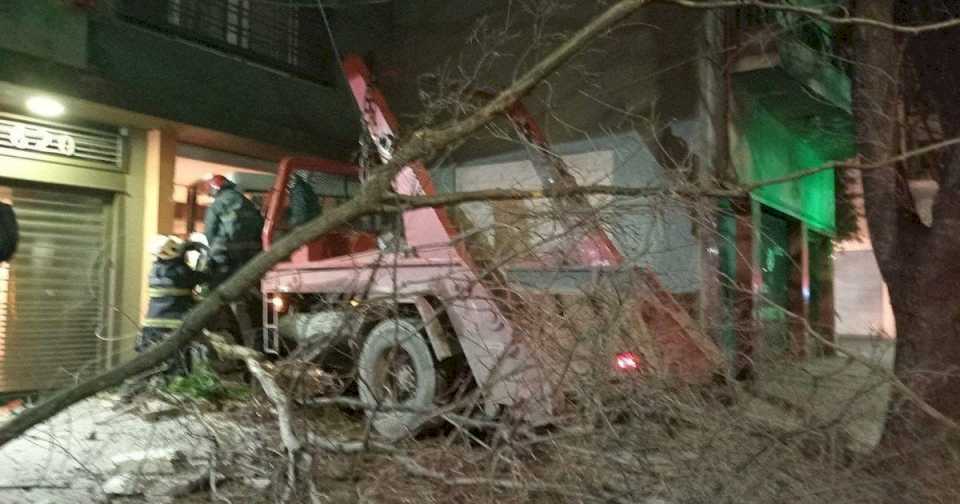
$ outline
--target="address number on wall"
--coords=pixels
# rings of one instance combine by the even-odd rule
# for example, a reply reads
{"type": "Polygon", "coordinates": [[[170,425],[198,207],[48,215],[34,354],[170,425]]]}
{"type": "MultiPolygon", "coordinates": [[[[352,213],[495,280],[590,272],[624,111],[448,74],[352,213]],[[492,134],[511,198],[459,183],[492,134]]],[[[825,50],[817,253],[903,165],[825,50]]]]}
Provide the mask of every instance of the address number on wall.
{"type": "Polygon", "coordinates": [[[74,137],[65,133],[56,133],[38,126],[28,126],[19,124],[13,126],[9,132],[9,142],[18,149],[61,154],[67,156],[73,156],[76,151],[76,141],[74,137]]]}

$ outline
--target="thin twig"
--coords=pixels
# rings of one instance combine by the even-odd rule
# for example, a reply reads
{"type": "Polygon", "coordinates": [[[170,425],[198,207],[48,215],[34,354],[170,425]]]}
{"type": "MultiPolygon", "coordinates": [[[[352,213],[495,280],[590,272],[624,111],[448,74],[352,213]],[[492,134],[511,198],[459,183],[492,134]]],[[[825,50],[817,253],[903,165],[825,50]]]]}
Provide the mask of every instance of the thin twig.
{"type": "Polygon", "coordinates": [[[527,482],[490,478],[479,478],[453,477],[425,467],[409,457],[401,456],[396,456],[391,458],[413,475],[436,481],[449,486],[487,486],[511,490],[520,490],[537,493],[549,494],[588,501],[625,504],[636,502],[635,500],[623,498],[618,495],[597,489],[592,493],[585,493],[576,488],[543,482],[527,482]]]}
{"type": "Polygon", "coordinates": [[[284,501],[288,500],[290,494],[296,486],[296,477],[298,470],[298,464],[303,446],[301,442],[296,435],[292,425],[292,415],[289,399],[283,391],[276,383],[270,374],[266,372],[256,359],[248,358],[245,362],[252,375],[258,380],[264,392],[273,403],[277,413],[277,419],[280,431],[281,439],[286,449],[288,460],[287,480],[288,485],[284,492],[284,501]]]}
{"type": "Polygon", "coordinates": [[[693,9],[708,9],[706,10],[733,8],[754,7],[766,10],[794,13],[813,17],[831,24],[848,25],[858,25],[888,30],[895,32],[915,35],[927,32],[947,29],[960,26],[960,18],[954,18],[943,21],[919,25],[908,26],[861,17],[855,17],[848,15],[846,9],[838,6],[831,8],[835,10],[840,10],[844,15],[831,15],[825,9],[812,7],[805,7],[787,3],[777,3],[755,0],[736,0],[722,1],[708,0],[704,1],[690,0],[656,0],[661,3],[667,3],[693,9]]]}

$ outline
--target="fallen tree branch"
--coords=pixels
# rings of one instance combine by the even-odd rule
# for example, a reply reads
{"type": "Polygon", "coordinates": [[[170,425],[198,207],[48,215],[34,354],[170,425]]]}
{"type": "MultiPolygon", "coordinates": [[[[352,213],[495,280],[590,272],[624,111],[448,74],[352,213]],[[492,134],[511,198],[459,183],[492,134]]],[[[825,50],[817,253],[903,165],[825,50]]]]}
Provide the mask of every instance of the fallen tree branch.
{"type": "Polygon", "coordinates": [[[219,454],[223,449],[224,443],[215,427],[208,422],[198,407],[194,404],[192,407],[194,417],[206,430],[213,445],[213,449],[209,455],[208,462],[209,466],[208,471],[208,485],[212,500],[232,504],[231,500],[219,492],[218,483],[219,454]]]}
{"type": "Polygon", "coordinates": [[[254,359],[247,359],[245,362],[252,375],[257,379],[265,393],[274,405],[276,409],[282,442],[289,453],[294,454],[300,451],[303,447],[296,435],[292,426],[292,414],[288,397],[276,383],[271,375],[265,371],[258,361],[254,359]]]}
{"type": "Polygon", "coordinates": [[[391,445],[375,441],[340,441],[318,436],[309,432],[306,435],[306,442],[313,447],[329,452],[340,454],[354,454],[375,452],[395,454],[399,453],[399,449],[391,445]]]}
{"type": "Polygon", "coordinates": [[[806,15],[835,25],[856,25],[887,30],[899,33],[915,35],[932,31],[943,30],[960,26],[960,18],[954,18],[943,21],[913,26],[890,23],[870,18],[850,16],[846,8],[836,5],[830,6],[833,10],[842,12],[844,15],[832,15],[825,8],[807,7],[786,3],[776,3],[767,1],[755,0],[659,0],[659,2],[672,4],[688,8],[710,10],[733,8],[755,7],[760,9],[806,15]]]}
{"type": "MultiPolygon", "coordinates": [[[[303,452],[303,445],[296,435],[293,426],[293,418],[289,399],[270,374],[266,372],[256,359],[250,358],[245,360],[246,365],[250,372],[259,382],[264,392],[275,406],[281,439],[286,449],[288,458],[287,479],[287,486],[284,492],[282,500],[287,502],[297,483],[297,476],[301,463],[308,468],[313,464],[310,455],[303,452]]],[[[307,479],[312,477],[308,472],[307,479]]]]}
{"type": "Polygon", "coordinates": [[[71,485],[67,483],[38,483],[34,484],[27,483],[23,484],[5,485],[0,485],[0,490],[20,490],[28,492],[33,490],[46,489],[67,489],[71,487],[71,485]]]}
{"type": "Polygon", "coordinates": [[[308,444],[319,449],[338,454],[354,455],[366,453],[381,454],[398,463],[413,475],[437,481],[450,486],[489,486],[502,489],[519,490],[577,498],[589,501],[623,503],[632,502],[611,493],[601,491],[591,494],[583,493],[572,487],[541,482],[523,482],[490,478],[476,478],[454,477],[424,467],[408,456],[402,454],[401,450],[394,446],[373,441],[336,441],[307,432],[306,437],[308,444]]]}
{"type": "Polygon", "coordinates": [[[214,332],[203,330],[203,341],[209,345],[214,351],[219,359],[224,360],[242,361],[245,362],[249,359],[256,361],[263,361],[267,356],[250,348],[239,345],[229,343],[224,336],[214,332]]]}
{"type": "Polygon", "coordinates": [[[713,197],[720,198],[745,196],[758,189],[798,180],[830,170],[838,169],[866,171],[887,168],[908,160],[955,146],[960,144],[960,137],[937,142],[903,152],[890,158],[875,162],[832,161],[791,173],[783,176],[731,187],[700,187],[689,185],[682,185],[675,187],[652,186],[636,187],[597,184],[593,185],[563,186],[547,189],[490,189],[439,194],[427,196],[393,195],[390,199],[391,206],[387,206],[383,209],[393,211],[430,206],[449,206],[481,201],[525,200],[547,198],[560,198],[585,195],[599,195],[642,198],[657,197],[713,197]]]}

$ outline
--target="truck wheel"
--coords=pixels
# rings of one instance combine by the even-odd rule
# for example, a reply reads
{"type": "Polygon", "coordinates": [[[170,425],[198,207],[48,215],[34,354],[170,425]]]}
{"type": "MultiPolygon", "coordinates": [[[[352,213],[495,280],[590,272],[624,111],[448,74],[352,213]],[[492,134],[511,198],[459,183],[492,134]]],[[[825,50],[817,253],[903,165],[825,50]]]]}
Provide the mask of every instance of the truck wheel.
{"type": "Polygon", "coordinates": [[[374,407],[383,408],[387,411],[368,410],[368,416],[372,417],[372,424],[378,433],[390,439],[413,435],[425,422],[423,414],[413,411],[389,411],[391,407],[399,406],[419,410],[426,410],[433,407],[437,392],[437,371],[429,346],[423,337],[418,332],[415,319],[389,319],[380,323],[372,329],[365,340],[358,359],[359,391],[360,400],[374,407]]]}

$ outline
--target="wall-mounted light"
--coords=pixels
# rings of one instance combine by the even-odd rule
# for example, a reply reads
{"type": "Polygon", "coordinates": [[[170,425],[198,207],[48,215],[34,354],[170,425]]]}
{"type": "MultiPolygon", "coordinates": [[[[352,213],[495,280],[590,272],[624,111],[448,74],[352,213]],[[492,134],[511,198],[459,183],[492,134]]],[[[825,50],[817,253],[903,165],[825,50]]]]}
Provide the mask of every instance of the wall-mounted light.
{"type": "Polygon", "coordinates": [[[64,114],[65,110],[65,106],[60,102],[50,97],[44,96],[31,96],[26,100],[25,105],[28,111],[33,114],[38,116],[51,118],[58,117],[64,114]]]}

